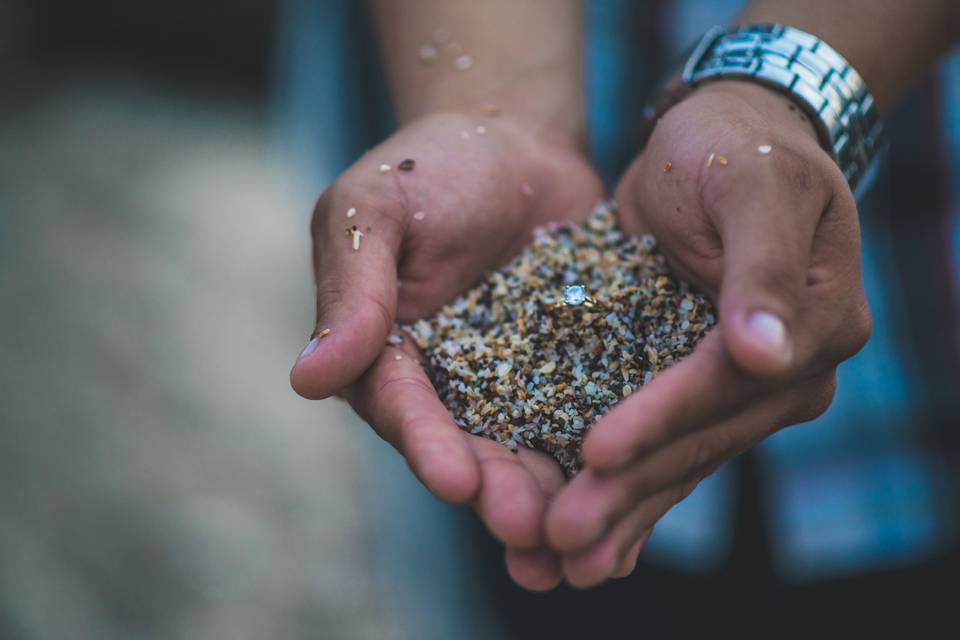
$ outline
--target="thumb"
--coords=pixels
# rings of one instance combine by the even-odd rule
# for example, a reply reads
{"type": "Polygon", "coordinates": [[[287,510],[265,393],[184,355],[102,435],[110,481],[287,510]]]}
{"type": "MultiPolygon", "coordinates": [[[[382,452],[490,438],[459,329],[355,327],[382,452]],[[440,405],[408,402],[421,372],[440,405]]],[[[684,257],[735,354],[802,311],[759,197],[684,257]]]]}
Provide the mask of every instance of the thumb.
{"type": "Polygon", "coordinates": [[[800,207],[784,207],[783,202],[793,200],[775,192],[765,199],[755,190],[743,189],[744,199],[733,215],[722,215],[723,273],[719,295],[720,330],[727,348],[735,362],[749,372],[759,375],[779,374],[789,369],[794,362],[796,336],[806,285],[812,241],[819,213],[812,202],[803,203],[800,207]],[[746,202],[748,195],[754,202],[746,202]]]}
{"type": "Polygon", "coordinates": [[[397,256],[402,236],[401,215],[388,215],[380,209],[354,200],[352,204],[348,201],[323,194],[315,212],[313,225],[317,318],[314,332],[291,371],[291,385],[298,394],[309,399],[322,399],[335,394],[358,379],[382,351],[396,315],[397,297],[397,256]]]}

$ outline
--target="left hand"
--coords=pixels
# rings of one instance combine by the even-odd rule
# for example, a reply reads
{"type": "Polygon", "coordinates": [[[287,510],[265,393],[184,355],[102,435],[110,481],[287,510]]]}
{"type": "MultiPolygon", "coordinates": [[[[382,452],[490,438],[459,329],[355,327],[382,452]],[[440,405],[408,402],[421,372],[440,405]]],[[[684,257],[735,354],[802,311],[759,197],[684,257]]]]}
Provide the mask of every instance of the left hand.
{"type": "Polygon", "coordinates": [[[392,325],[427,317],[529,243],[533,228],[554,220],[584,219],[594,204],[605,196],[603,187],[571,132],[569,140],[558,127],[543,128],[507,114],[486,121],[484,134],[477,133],[478,116],[473,110],[434,112],[410,122],[355,163],[320,196],[312,222],[317,300],[316,330],[331,329],[328,335],[313,338],[291,373],[292,386],[303,396],[317,399],[340,393],[375,430],[404,456],[415,475],[436,496],[452,503],[470,503],[493,534],[508,547],[507,565],[517,582],[534,591],[553,587],[560,579],[558,558],[542,549],[545,505],[564,482],[560,466],[546,454],[524,449],[516,456],[499,443],[459,430],[418,362],[422,357],[410,342],[384,348],[388,334],[401,331],[392,325]],[[415,170],[380,173],[381,161],[415,158],[415,170]],[[355,251],[344,230],[355,222],[365,230],[362,247],[355,251]],[[351,206],[358,212],[352,220],[346,216],[351,206]]]}
{"type": "Polygon", "coordinates": [[[870,319],[860,275],[859,228],[855,201],[838,167],[818,143],[813,128],[785,97],[757,85],[721,80],[700,88],[667,112],[618,187],[616,196],[624,226],[631,233],[653,233],[675,274],[705,292],[718,306],[719,324],[690,355],[615,408],[589,431],[584,450],[585,470],[557,495],[547,513],[547,537],[551,547],[562,553],[563,573],[572,585],[584,587],[631,573],[642,545],[655,523],[712,471],[786,425],[812,420],[828,407],[834,394],[836,366],[862,348],[870,333],[870,319]]]}

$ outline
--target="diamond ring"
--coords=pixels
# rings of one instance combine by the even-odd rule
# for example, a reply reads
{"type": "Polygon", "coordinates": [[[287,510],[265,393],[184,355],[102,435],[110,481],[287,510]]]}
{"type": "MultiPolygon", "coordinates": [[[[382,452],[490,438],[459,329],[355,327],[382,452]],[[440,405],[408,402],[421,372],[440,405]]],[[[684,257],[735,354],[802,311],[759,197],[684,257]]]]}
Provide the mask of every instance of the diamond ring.
{"type": "Polygon", "coordinates": [[[591,310],[597,305],[597,301],[586,292],[586,288],[580,284],[565,286],[563,297],[554,303],[554,308],[577,307],[581,306],[591,310]]]}

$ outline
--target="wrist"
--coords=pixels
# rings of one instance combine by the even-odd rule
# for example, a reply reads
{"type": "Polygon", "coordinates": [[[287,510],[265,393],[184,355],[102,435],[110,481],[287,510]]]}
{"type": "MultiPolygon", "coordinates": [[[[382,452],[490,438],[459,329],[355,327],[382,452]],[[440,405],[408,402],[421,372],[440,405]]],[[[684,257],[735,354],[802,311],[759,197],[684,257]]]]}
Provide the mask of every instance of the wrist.
{"type": "Polygon", "coordinates": [[[720,80],[740,79],[768,87],[789,96],[813,123],[821,146],[840,168],[848,184],[855,193],[863,193],[875,175],[876,160],[886,146],[876,102],[860,75],[841,54],[815,35],[784,23],[744,24],[732,29],[716,26],[706,31],[685,63],[682,76],[684,82],[693,87],[720,80]]]}
{"type": "Polygon", "coordinates": [[[532,137],[553,145],[585,153],[587,148],[587,133],[581,83],[568,75],[546,71],[520,72],[506,79],[501,75],[496,80],[484,78],[479,74],[470,77],[468,82],[461,76],[433,78],[428,82],[410,84],[394,91],[394,102],[398,123],[403,124],[430,114],[442,112],[456,112],[477,117],[507,120],[532,137]]]}

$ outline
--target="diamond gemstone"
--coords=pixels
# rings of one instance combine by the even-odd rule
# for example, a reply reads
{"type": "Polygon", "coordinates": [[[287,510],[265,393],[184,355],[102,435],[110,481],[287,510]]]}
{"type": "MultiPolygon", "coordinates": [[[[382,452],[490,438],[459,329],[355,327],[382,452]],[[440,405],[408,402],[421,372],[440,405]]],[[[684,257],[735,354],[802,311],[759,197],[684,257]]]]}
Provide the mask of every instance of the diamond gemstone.
{"type": "Polygon", "coordinates": [[[582,285],[572,285],[566,287],[564,293],[564,301],[567,305],[576,306],[583,304],[586,300],[587,297],[585,287],[582,285]]]}

